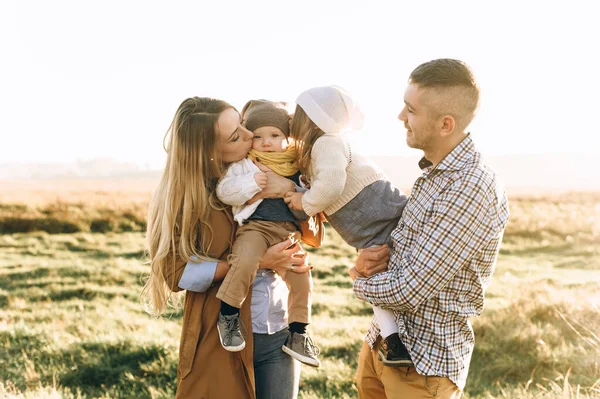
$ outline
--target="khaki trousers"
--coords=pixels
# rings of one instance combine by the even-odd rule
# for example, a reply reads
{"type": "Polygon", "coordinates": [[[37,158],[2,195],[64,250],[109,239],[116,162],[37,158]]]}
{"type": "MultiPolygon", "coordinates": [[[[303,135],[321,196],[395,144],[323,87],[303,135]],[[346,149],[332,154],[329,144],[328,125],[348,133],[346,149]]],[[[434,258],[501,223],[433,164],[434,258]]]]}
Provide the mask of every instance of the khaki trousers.
{"type": "MultiPolygon", "coordinates": [[[[232,306],[240,308],[247,296],[255,277],[260,261],[269,247],[286,240],[290,235],[299,241],[300,233],[294,223],[288,222],[279,222],[252,220],[238,228],[235,241],[233,245],[232,252],[228,260],[230,268],[217,294],[217,298],[232,306]]],[[[310,316],[312,285],[311,272],[303,273],[288,272],[281,276],[286,283],[290,291],[288,301],[289,323],[295,322],[310,323],[310,316]]]]}
{"type": "MultiPolygon", "coordinates": [[[[462,394],[461,390],[451,381],[447,377],[425,376],[418,374],[414,367],[391,367],[385,366],[378,356],[377,350],[373,349],[365,342],[360,353],[358,363],[357,380],[359,399],[417,399],[428,398],[459,399],[462,394]]],[[[376,346],[380,343],[378,339],[376,346]]]]}

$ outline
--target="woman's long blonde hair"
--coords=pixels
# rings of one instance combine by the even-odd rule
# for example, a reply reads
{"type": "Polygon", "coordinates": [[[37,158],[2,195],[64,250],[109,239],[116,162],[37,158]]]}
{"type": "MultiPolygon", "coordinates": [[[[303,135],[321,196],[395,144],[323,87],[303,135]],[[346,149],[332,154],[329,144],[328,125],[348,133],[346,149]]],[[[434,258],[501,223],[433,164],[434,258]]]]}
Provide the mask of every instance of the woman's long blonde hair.
{"type": "Polygon", "coordinates": [[[295,142],[298,164],[301,172],[310,182],[311,176],[311,152],[316,140],[325,134],[308,116],[304,110],[297,104],[295,110],[293,117],[290,132],[291,137],[294,138],[295,142]]]}
{"type": "Polygon", "coordinates": [[[172,294],[165,278],[174,274],[176,256],[188,261],[194,256],[204,260],[212,241],[212,230],[208,223],[210,208],[219,208],[220,204],[214,192],[216,181],[224,170],[218,147],[218,132],[217,121],[221,112],[233,106],[223,101],[210,98],[193,97],[185,100],[181,103],[163,140],[163,145],[167,154],[166,165],[160,182],[152,198],[149,208],[147,230],[147,247],[151,272],[140,296],[148,312],[159,315],[165,311],[170,301],[175,305],[180,304],[180,297],[172,294]]]}

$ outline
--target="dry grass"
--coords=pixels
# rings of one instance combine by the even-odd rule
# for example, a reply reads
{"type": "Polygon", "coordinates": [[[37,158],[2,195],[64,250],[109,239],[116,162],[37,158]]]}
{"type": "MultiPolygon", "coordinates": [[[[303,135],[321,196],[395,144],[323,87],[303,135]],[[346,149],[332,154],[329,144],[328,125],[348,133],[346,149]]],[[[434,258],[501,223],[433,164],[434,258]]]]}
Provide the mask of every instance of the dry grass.
{"type": "MultiPolygon", "coordinates": [[[[0,234],[0,398],[173,398],[181,312],[175,311],[165,318],[153,319],[143,312],[137,300],[142,276],[147,270],[143,263],[143,231],[123,232],[114,226],[105,234],[89,233],[92,219],[121,220],[128,211],[144,218],[151,189],[145,192],[138,186],[128,195],[129,184],[96,190],[94,183],[88,183],[91,190],[72,191],[57,189],[59,193],[35,195],[25,204],[15,195],[0,203],[0,225],[7,215],[53,218],[57,221],[79,223],[81,231],[69,234],[50,234],[43,232],[0,234]]],[[[494,277],[487,293],[486,312],[474,321],[476,348],[466,389],[466,398],[600,398],[600,194],[582,193],[510,198],[512,215],[494,277]]],[[[355,253],[329,229],[326,244],[311,254],[315,280],[313,336],[322,349],[323,367],[319,370],[304,368],[301,385],[301,398],[356,398],[355,381],[356,357],[370,319],[371,308],[353,297],[346,269],[351,266],[355,253]]]]}

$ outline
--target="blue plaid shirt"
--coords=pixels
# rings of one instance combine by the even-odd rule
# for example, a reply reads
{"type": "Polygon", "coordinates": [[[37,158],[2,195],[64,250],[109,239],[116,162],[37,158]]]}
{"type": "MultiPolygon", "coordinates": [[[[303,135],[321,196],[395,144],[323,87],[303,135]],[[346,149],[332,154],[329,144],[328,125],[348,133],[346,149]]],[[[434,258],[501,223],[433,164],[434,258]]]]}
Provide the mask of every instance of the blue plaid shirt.
{"type": "MultiPolygon", "coordinates": [[[[435,167],[424,158],[419,162],[424,172],[416,181],[398,227],[392,233],[392,245],[387,271],[368,278],[356,278],[353,288],[357,297],[370,303],[394,311],[401,339],[408,350],[419,374],[447,377],[460,388],[464,388],[474,344],[474,334],[469,318],[481,314],[484,307],[484,293],[493,273],[503,233],[509,218],[507,198],[493,171],[485,165],[470,136],[468,136],[435,167]]],[[[365,340],[373,347],[380,332],[375,317],[365,340]]]]}

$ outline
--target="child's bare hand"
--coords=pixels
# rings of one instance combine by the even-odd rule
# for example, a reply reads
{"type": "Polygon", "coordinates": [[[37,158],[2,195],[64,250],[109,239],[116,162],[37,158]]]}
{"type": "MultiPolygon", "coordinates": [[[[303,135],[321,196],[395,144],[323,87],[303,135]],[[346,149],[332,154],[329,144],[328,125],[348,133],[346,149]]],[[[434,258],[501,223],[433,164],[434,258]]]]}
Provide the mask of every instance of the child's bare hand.
{"type": "Polygon", "coordinates": [[[267,183],[267,174],[264,172],[258,172],[254,174],[254,178],[258,186],[262,189],[263,189],[266,187],[267,183]]]}
{"type": "Polygon", "coordinates": [[[293,210],[301,211],[303,210],[302,203],[302,197],[304,193],[291,192],[287,192],[285,195],[284,200],[288,205],[289,208],[293,210]]]}

